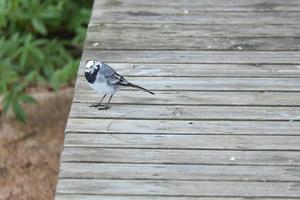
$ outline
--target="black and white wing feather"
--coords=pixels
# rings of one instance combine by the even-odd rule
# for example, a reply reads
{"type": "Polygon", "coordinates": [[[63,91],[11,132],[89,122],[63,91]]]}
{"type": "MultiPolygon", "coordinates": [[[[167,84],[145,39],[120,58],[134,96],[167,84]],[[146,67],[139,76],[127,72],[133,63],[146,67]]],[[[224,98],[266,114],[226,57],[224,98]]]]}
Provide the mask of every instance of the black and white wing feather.
{"type": "Polygon", "coordinates": [[[102,63],[102,64],[99,71],[105,78],[110,84],[118,84],[122,85],[123,84],[127,84],[128,82],[124,77],[120,75],[116,72],[115,71],[115,70],[106,64],[102,63]]]}
{"type": "Polygon", "coordinates": [[[155,94],[154,93],[142,87],[131,83],[127,81],[124,77],[120,75],[112,68],[106,64],[104,63],[103,62],[100,68],[99,73],[101,73],[110,84],[125,86],[138,88],[147,92],[151,94],[155,94]]]}

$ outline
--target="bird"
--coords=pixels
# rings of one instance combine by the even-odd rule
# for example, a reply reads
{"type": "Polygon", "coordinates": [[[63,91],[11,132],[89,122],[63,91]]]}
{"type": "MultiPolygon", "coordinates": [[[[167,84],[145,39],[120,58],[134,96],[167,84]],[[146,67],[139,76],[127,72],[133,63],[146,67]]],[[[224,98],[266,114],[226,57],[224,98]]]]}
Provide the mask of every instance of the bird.
{"type": "Polygon", "coordinates": [[[113,96],[119,89],[121,87],[131,87],[139,89],[149,93],[150,94],[154,95],[155,93],[142,87],[135,84],[131,83],[124,78],[124,77],[119,74],[111,67],[105,63],[103,62],[92,60],[88,60],[85,65],[85,77],[88,83],[93,90],[100,94],[104,95],[101,99],[99,103],[94,104],[90,105],[90,107],[94,107],[99,109],[100,110],[106,110],[110,108],[110,103],[113,96]],[[106,96],[108,96],[109,94],[109,98],[106,104],[102,104],[102,103],[106,96]]]}

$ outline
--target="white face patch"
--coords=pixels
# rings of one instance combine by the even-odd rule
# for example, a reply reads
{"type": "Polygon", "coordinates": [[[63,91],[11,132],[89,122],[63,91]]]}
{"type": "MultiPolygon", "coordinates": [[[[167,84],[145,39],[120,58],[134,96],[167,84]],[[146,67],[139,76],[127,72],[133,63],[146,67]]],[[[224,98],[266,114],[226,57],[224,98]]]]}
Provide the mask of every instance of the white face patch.
{"type": "Polygon", "coordinates": [[[85,65],[86,69],[89,69],[93,67],[95,62],[92,60],[88,61],[85,65]]]}

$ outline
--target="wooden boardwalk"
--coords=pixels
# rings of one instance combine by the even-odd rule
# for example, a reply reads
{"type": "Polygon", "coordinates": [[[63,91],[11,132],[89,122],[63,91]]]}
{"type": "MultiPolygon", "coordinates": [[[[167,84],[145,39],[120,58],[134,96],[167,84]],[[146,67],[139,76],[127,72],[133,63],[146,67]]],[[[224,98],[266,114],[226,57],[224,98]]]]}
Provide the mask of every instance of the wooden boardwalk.
{"type": "Polygon", "coordinates": [[[56,200],[200,200],[285,199],[300,199],[300,0],[158,0],[95,0],[84,52],[77,79],[75,95],[66,130],[64,149],[62,153],[60,176],[56,192],[56,200]],[[84,63],[89,59],[100,59],[110,64],[130,81],[155,91],[156,96],[130,89],[123,90],[113,98],[113,107],[107,111],[100,111],[88,106],[102,98],[90,89],[83,77],[84,63]]]}

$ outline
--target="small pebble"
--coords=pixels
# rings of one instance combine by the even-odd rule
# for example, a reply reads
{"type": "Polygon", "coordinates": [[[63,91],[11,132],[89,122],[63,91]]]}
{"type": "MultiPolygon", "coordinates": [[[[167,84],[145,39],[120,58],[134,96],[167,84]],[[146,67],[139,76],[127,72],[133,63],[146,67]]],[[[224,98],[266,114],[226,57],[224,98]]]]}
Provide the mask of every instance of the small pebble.
{"type": "Polygon", "coordinates": [[[236,160],[235,159],[235,157],[231,156],[230,159],[232,161],[236,160]]]}
{"type": "Polygon", "coordinates": [[[95,43],[93,43],[92,46],[98,46],[100,44],[97,42],[95,43]]]}
{"type": "Polygon", "coordinates": [[[184,13],[187,14],[190,12],[188,10],[184,10],[184,13]]]}

